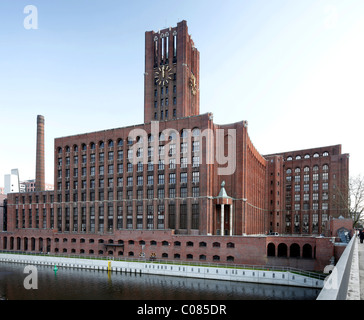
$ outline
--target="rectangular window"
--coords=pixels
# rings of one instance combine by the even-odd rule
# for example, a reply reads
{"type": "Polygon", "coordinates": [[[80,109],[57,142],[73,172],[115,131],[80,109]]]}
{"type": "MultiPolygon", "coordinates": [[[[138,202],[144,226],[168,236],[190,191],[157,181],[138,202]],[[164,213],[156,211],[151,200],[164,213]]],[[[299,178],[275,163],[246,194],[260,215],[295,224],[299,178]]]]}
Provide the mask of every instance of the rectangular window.
{"type": "Polygon", "coordinates": [[[122,206],[118,206],[117,209],[117,228],[118,230],[123,229],[123,208],[122,206]]]}
{"type": "Polygon", "coordinates": [[[133,186],[133,178],[134,177],[131,176],[127,177],[127,186],[133,186]]]}
{"type": "Polygon", "coordinates": [[[192,204],[192,223],[191,228],[194,229],[199,229],[199,204],[192,204]]]}
{"type": "Polygon", "coordinates": [[[176,182],[176,174],[174,173],[170,173],[169,176],[169,184],[175,184],[176,182]]]}
{"type": "Polygon", "coordinates": [[[199,187],[193,187],[192,190],[192,196],[196,198],[199,197],[199,187]]]}
{"type": "Polygon", "coordinates": [[[143,206],[137,206],[137,217],[136,215],[137,223],[137,229],[143,229],[143,206]]]}
{"type": "Polygon", "coordinates": [[[187,205],[185,204],[180,204],[180,228],[183,229],[187,229],[187,205]]]}
{"type": "Polygon", "coordinates": [[[180,174],[180,179],[181,177],[180,182],[181,183],[187,183],[187,174],[188,173],[184,172],[180,174]]]}
{"type": "Polygon", "coordinates": [[[171,198],[175,198],[175,193],[176,189],[174,188],[170,188],[169,191],[169,197],[171,198]]]}
{"type": "Polygon", "coordinates": [[[183,198],[187,198],[187,188],[185,187],[181,187],[180,190],[180,197],[183,198]]]}
{"type": "Polygon", "coordinates": [[[159,176],[158,174],[158,183],[159,185],[163,185],[164,183],[164,174],[160,174],[159,176]]]}
{"type": "Polygon", "coordinates": [[[158,209],[157,224],[157,228],[160,229],[165,229],[164,221],[165,219],[165,206],[163,205],[158,205],[158,209]]]}
{"type": "Polygon", "coordinates": [[[153,199],[154,197],[154,190],[152,189],[148,189],[147,192],[147,198],[149,199],[153,199]]]}
{"type": "Polygon", "coordinates": [[[147,208],[147,229],[154,229],[154,210],[153,205],[148,205],[147,208]]]}
{"type": "Polygon", "coordinates": [[[164,199],[164,188],[160,188],[159,190],[158,188],[158,199],[164,199]]]}
{"type": "Polygon", "coordinates": [[[138,176],[137,179],[137,184],[138,186],[142,186],[143,184],[143,176],[138,176]]]}
{"type": "Polygon", "coordinates": [[[168,228],[171,229],[175,229],[176,222],[175,219],[175,204],[169,204],[168,211],[169,218],[168,221],[168,228]]]}
{"type": "Polygon", "coordinates": [[[132,229],[133,227],[133,207],[131,206],[127,206],[127,229],[132,229]]]}
{"type": "Polygon", "coordinates": [[[199,183],[199,173],[198,171],[194,171],[192,174],[192,182],[195,183],[199,183]]]}
{"type": "Polygon", "coordinates": [[[152,175],[148,175],[147,178],[147,184],[149,185],[153,185],[154,183],[154,176],[152,175]]]}

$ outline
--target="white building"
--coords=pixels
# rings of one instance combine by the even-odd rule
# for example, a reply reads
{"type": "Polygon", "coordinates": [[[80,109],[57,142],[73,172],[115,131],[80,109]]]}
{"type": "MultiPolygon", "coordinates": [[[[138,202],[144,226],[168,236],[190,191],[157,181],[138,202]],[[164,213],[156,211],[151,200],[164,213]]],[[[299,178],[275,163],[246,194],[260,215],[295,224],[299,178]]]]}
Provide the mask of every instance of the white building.
{"type": "Polygon", "coordinates": [[[4,194],[6,194],[16,192],[20,192],[20,188],[19,175],[18,169],[12,169],[11,172],[11,174],[8,174],[4,175],[4,194]]]}

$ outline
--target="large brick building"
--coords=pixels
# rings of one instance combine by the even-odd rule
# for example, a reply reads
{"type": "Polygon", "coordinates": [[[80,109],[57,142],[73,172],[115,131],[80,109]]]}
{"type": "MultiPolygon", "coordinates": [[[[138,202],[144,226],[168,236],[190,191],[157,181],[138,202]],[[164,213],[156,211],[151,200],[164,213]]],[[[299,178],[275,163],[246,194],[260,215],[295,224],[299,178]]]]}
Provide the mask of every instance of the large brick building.
{"type": "MultiPolygon", "coordinates": [[[[126,256],[154,256],[158,258],[260,264],[267,264],[272,257],[290,256],[309,259],[306,268],[317,269],[327,264],[334,252],[332,243],[326,238],[316,238],[322,233],[331,235],[325,224],[332,217],[339,217],[342,208],[334,200],[337,189],[343,191],[348,175],[348,155],[341,154],[341,145],[262,156],[249,139],[247,121],[224,125],[215,124],[212,113],[199,114],[199,54],[188,32],[186,21],[181,21],[176,27],[154,32],[146,32],[145,39],[144,124],[59,138],[55,139],[54,158],[54,191],[8,194],[7,232],[0,233],[0,249],[6,250],[37,251],[72,254],[126,256]],[[312,234],[312,238],[282,238],[287,250],[278,251],[277,239],[267,236],[271,232],[290,235],[312,234]],[[287,249],[293,244],[292,252],[287,249]]],[[[44,118],[38,117],[38,140],[42,141],[44,118]]],[[[37,148],[37,167],[42,165],[42,148],[37,148]]],[[[37,179],[43,181],[41,170],[37,170],[37,179]]]]}

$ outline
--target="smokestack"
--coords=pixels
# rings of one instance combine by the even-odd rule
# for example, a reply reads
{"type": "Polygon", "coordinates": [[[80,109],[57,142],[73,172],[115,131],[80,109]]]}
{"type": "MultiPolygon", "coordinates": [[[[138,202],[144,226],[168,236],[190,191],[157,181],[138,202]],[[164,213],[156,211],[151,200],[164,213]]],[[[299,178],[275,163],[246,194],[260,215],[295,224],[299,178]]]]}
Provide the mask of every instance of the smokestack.
{"type": "Polygon", "coordinates": [[[35,191],[44,191],[45,189],[45,159],[44,136],[44,116],[38,114],[37,119],[37,134],[36,167],[36,172],[35,191]]]}

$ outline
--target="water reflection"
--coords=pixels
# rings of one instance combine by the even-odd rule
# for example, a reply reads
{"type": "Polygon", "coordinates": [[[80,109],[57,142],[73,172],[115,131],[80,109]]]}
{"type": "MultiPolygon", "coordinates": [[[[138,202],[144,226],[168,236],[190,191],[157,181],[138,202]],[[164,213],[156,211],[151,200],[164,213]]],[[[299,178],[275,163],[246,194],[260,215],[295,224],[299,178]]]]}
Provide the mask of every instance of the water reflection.
{"type": "Polygon", "coordinates": [[[92,299],[97,300],[122,300],[126,299],[131,300],[217,300],[252,300],[315,300],[320,290],[313,289],[233,282],[151,275],[128,274],[102,271],[61,268],[55,273],[52,266],[37,266],[38,274],[38,290],[28,290],[24,288],[23,282],[27,274],[23,273],[25,265],[21,264],[0,262],[0,299],[18,300],[43,299],[50,299],[61,300],[65,299],[84,300],[92,299]]]}

